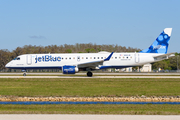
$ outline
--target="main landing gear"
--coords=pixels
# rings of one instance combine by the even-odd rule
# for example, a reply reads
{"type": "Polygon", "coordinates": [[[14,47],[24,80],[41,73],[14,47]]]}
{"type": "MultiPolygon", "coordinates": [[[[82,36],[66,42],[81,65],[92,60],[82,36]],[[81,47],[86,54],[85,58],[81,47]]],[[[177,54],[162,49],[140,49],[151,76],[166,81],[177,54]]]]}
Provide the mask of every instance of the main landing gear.
{"type": "Polygon", "coordinates": [[[22,70],[23,74],[23,76],[26,76],[26,70],[22,70]]]}
{"type": "Polygon", "coordinates": [[[87,75],[88,77],[92,77],[93,75],[93,73],[89,71],[88,70],[87,75]]]}
{"type": "Polygon", "coordinates": [[[23,76],[26,76],[26,72],[25,73],[24,71],[23,76]]]}

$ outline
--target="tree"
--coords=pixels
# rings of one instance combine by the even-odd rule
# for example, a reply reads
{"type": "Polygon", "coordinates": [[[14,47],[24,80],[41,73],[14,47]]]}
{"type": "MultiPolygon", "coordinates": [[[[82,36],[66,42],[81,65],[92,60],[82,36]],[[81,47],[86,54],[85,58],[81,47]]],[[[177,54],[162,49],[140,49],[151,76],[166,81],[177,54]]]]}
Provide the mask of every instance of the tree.
{"type": "Polygon", "coordinates": [[[72,50],[71,49],[67,49],[66,52],[67,53],[72,53],[72,50]]]}

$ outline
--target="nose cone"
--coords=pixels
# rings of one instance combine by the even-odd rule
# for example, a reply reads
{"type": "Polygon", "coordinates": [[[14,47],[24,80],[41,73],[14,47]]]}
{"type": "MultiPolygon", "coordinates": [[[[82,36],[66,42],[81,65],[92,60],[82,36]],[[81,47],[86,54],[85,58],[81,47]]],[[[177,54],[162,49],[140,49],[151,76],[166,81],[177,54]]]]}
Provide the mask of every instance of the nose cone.
{"type": "Polygon", "coordinates": [[[10,67],[10,62],[6,64],[5,67],[8,68],[10,67]]]}

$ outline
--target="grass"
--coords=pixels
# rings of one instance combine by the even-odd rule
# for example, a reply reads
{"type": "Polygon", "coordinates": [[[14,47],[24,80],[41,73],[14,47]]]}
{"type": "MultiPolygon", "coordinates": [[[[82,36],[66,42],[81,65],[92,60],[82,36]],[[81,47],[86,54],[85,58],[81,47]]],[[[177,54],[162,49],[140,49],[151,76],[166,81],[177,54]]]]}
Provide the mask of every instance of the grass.
{"type": "Polygon", "coordinates": [[[144,105],[104,105],[100,104],[92,105],[94,104],[88,105],[68,105],[63,104],[59,105],[0,105],[0,114],[120,114],[139,115],[180,115],[180,105],[154,105],[150,104],[144,105]]]}
{"type": "MultiPolygon", "coordinates": [[[[180,95],[180,79],[170,78],[171,79],[161,78],[102,78],[86,78],[82,79],[74,78],[40,78],[0,78],[0,95],[5,96],[82,96],[87,96],[85,97],[92,96],[138,96],[144,95],[149,96],[175,96],[180,95]]],[[[0,114],[117,114],[140,115],[180,115],[180,105],[170,105],[166,104],[160,105],[151,104],[141,105],[134,105],[130,104],[130,105],[125,104],[119,105],[108,105],[98,104],[72,105],[61,104],[57,105],[14,105],[10,104],[8,105],[0,105],[0,114]]]]}
{"type": "Polygon", "coordinates": [[[180,95],[180,79],[176,78],[167,79],[165,78],[86,78],[82,79],[74,78],[27,78],[0,78],[0,95],[5,96],[32,96],[30,97],[37,96],[77,96],[81,97],[114,96],[139,96],[143,95],[148,96],[175,96],[180,95]]]}

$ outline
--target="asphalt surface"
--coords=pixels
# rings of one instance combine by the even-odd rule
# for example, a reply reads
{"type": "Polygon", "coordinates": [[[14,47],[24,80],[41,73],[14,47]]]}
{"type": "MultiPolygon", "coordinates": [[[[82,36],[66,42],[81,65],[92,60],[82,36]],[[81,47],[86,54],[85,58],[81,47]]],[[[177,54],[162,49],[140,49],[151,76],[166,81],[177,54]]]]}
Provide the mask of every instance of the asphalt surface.
{"type": "Polygon", "coordinates": [[[53,114],[55,115],[49,114],[50,115],[44,114],[17,114],[19,115],[11,114],[9,114],[4,115],[0,115],[0,120],[180,120],[180,116],[178,115],[82,115],[66,114],[53,114]]]}
{"type": "Polygon", "coordinates": [[[0,76],[0,78],[180,78],[180,76],[95,76],[91,77],[83,76],[0,76]]]}
{"type": "MultiPolygon", "coordinates": [[[[158,73],[153,72],[151,73],[147,73],[139,72],[135,73],[129,72],[124,72],[120,73],[118,72],[116,73],[93,73],[93,75],[180,75],[180,72],[166,73],[160,73],[162,72],[158,73]]],[[[60,73],[27,73],[27,75],[55,75],[59,76],[60,74],[60,76],[64,74],[60,73]]],[[[17,73],[7,72],[9,73],[0,73],[0,75],[23,75],[23,72],[17,73]]],[[[86,77],[86,73],[76,73],[76,75],[85,75],[86,77]]]]}

